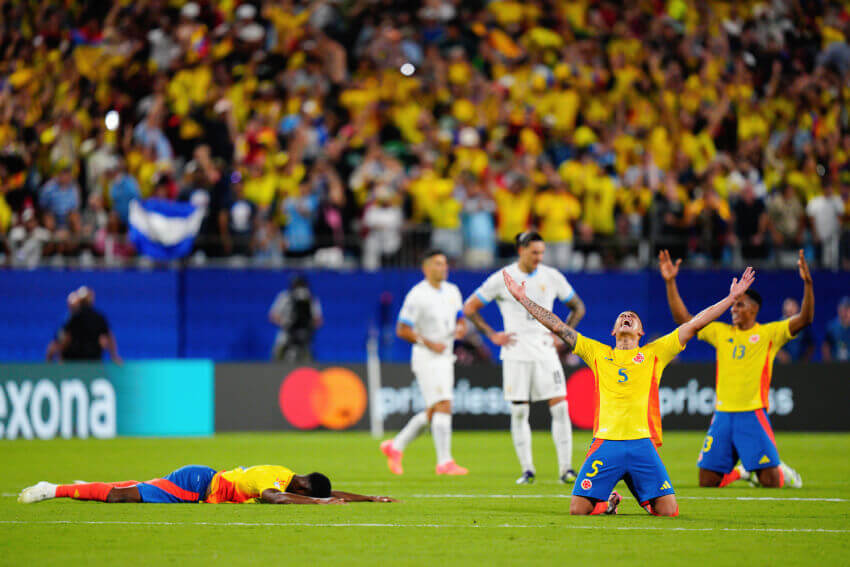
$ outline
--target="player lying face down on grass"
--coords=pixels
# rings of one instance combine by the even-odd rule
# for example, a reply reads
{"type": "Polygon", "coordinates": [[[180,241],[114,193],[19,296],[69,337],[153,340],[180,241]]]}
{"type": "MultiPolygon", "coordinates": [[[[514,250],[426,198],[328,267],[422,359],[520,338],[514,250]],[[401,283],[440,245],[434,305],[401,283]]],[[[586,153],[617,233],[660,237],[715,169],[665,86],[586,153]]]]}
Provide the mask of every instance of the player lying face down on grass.
{"type": "Polygon", "coordinates": [[[644,333],[641,320],[634,311],[625,311],[618,316],[611,333],[615,338],[615,347],[582,336],[548,310],[526,297],[525,282],[518,283],[504,270],[503,275],[508,290],[527,311],[551,331],[560,337],[592,370],[595,383],[595,399],[594,438],[577,478],[570,506],[570,514],[615,514],[621,497],[612,489],[622,478],[638,501],[650,514],[662,516],[678,516],[678,507],[671,482],[656,449],[661,443],[661,423],[659,407],[658,387],[663,369],[699,331],[726,311],[752,284],[756,273],[749,266],[739,280],[733,279],[729,293],[725,298],[704,310],[670,333],[642,347],[638,344],[644,333]]]}
{"type": "Polygon", "coordinates": [[[282,504],[343,504],[349,502],[397,502],[392,498],[381,496],[368,496],[332,490],[330,480],[321,473],[298,475],[284,466],[264,465],[220,471],[205,466],[191,465],[183,467],[163,477],[144,482],[134,481],[78,483],[63,485],[41,482],[22,491],[18,498],[19,503],[32,503],[55,498],[70,498],[80,500],[92,500],[113,503],[257,503],[282,504]]]}

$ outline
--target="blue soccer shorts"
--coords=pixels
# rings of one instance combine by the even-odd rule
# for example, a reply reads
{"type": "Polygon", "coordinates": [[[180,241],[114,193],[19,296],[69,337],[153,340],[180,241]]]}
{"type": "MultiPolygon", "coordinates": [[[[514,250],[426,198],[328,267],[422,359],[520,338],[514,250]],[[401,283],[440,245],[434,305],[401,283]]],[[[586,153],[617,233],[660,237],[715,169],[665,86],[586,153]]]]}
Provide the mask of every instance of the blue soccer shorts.
{"type": "Polygon", "coordinates": [[[713,471],[722,474],[731,473],[739,458],[746,470],[751,471],[774,467],[781,463],[769,419],[764,409],[751,411],[739,412],[726,412],[716,411],[704,441],[697,463],[699,468],[713,471]]]}
{"type": "Polygon", "coordinates": [[[652,441],[648,438],[632,440],[610,440],[594,439],[578,475],[572,494],[596,500],[607,500],[614,487],[620,480],[624,480],[632,493],[642,506],[658,497],[674,493],[668,474],[652,441]]]}
{"type": "Polygon", "coordinates": [[[182,467],[162,478],[152,480],[136,485],[143,503],[196,503],[202,501],[216,471],[210,467],[194,465],[182,467]]]}

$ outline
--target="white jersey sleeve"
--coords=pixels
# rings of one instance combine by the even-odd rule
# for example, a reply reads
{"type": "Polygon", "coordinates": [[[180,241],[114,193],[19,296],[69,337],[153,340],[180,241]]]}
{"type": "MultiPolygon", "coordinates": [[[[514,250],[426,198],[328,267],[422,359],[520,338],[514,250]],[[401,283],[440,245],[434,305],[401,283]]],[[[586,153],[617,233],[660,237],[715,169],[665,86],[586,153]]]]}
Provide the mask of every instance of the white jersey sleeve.
{"type": "Polygon", "coordinates": [[[474,293],[475,296],[485,304],[502,299],[505,291],[504,279],[501,271],[497,271],[489,276],[485,281],[474,293]]]}
{"type": "Polygon", "coordinates": [[[398,322],[414,328],[418,319],[420,311],[419,303],[417,300],[417,287],[413,287],[406,295],[399,314],[398,322]]]}
{"type": "Polygon", "coordinates": [[[574,297],[575,293],[574,289],[569,283],[564,275],[558,270],[552,268],[552,277],[555,284],[556,292],[556,297],[561,301],[565,303],[569,301],[574,297]]]}

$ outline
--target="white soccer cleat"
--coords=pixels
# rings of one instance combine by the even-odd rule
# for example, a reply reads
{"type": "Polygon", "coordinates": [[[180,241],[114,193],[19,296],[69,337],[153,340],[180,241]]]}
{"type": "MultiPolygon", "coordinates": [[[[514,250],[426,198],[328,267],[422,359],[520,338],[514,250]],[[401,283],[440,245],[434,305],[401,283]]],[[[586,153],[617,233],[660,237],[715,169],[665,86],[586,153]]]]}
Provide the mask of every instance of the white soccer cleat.
{"type": "Polygon", "coordinates": [[[535,473],[531,471],[524,471],[523,475],[516,480],[516,485],[529,485],[534,484],[535,478],[535,473]]]}
{"type": "Polygon", "coordinates": [[[803,482],[800,474],[785,463],[780,463],[779,467],[782,473],[783,473],[785,486],[792,488],[802,488],[803,482]]]}
{"type": "Polygon", "coordinates": [[[41,481],[35,485],[24,489],[20,494],[18,498],[18,503],[34,503],[54,498],[56,494],[57,485],[45,481],[41,481]]]}

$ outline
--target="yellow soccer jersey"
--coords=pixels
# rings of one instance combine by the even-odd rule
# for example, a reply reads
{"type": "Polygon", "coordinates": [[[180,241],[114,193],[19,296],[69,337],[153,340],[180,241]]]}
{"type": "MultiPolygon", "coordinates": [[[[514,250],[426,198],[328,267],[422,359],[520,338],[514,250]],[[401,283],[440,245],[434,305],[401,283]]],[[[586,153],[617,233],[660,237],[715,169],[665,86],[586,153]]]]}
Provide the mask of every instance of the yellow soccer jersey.
{"type": "Polygon", "coordinates": [[[256,502],[265,489],[274,489],[285,492],[295,473],[289,469],[281,466],[271,465],[260,465],[247,468],[238,467],[232,470],[219,472],[213,478],[210,488],[210,494],[206,501],[211,503],[234,502],[232,503],[256,502]]]}
{"type": "Polygon", "coordinates": [[[626,440],[650,438],[657,447],[661,445],[662,437],[658,390],[661,374],[666,365],[685,348],[679,342],[678,329],[642,347],[626,350],[617,349],[578,334],[574,351],[592,370],[595,383],[595,402],[594,437],[609,440],[626,440]]]}
{"type": "Polygon", "coordinates": [[[716,350],[716,407],[717,411],[736,412],[750,411],[768,407],[768,398],[774,358],[783,345],[793,338],[790,332],[789,319],[761,325],[757,324],[744,332],[729,324],[713,321],[698,333],[698,338],[714,346],[716,350]]]}

